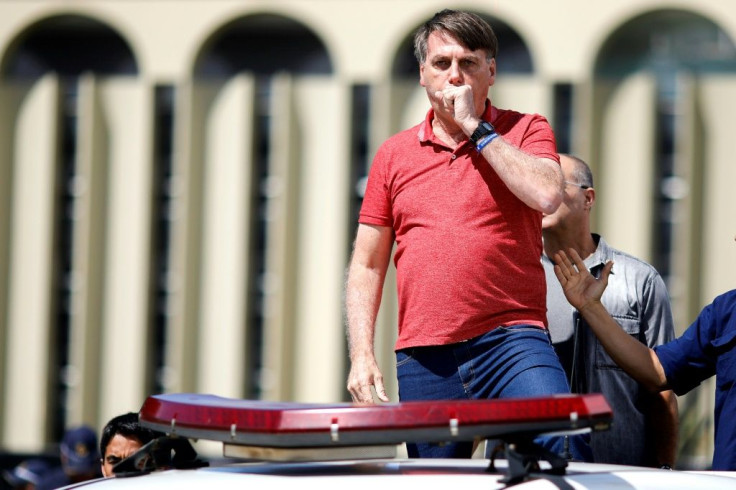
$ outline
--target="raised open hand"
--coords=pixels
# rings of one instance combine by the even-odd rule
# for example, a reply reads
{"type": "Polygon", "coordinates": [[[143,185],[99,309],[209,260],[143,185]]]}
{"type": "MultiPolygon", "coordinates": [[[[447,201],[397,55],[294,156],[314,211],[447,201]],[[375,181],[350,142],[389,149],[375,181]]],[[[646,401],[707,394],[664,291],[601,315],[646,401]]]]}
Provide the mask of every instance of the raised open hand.
{"type": "Polygon", "coordinates": [[[575,250],[570,249],[569,255],[563,251],[556,253],[554,257],[555,264],[554,271],[570,304],[580,311],[584,310],[590,303],[599,302],[608,282],[608,277],[612,269],[613,261],[606,263],[602,271],[599,280],[592,276],[575,250]]]}

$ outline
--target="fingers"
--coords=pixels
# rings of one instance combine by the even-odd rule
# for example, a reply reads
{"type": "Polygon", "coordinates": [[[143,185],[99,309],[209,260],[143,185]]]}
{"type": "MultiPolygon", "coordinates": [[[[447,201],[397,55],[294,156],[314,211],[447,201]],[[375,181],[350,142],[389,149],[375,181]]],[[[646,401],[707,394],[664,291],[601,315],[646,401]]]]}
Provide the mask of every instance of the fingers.
{"type": "Polygon", "coordinates": [[[554,258],[555,264],[555,271],[557,275],[559,270],[558,278],[562,278],[559,280],[567,280],[575,271],[571,262],[568,256],[564,251],[560,250],[555,254],[554,258]]]}
{"type": "Polygon", "coordinates": [[[372,389],[374,387],[379,400],[385,402],[389,401],[380,371],[359,374],[360,370],[356,373],[352,373],[349,377],[347,387],[354,403],[366,404],[370,404],[374,403],[374,399],[372,389]]]}
{"type": "Polygon", "coordinates": [[[365,404],[369,404],[373,403],[373,399],[370,388],[369,386],[363,386],[356,390],[351,392],[352,399],[354,403],[365,404]]]}
{"type": "Polygon", "coordinates": [[[348,391],[350,392],[353,403],[372,403],[371,386],[364,384],[356,384],[350,381],[348,385],[348,391]]]}
{"type": "Polygon", "coordinates": [[[569,250],[569,254],[571,259],[578,271],[588,270],[587,269],[583,261],[575,249],[570,248],[569,250]]]}
{"type": "Polygon", "coordinates": [[[562,275],[567,279],[581,271],[585,271],[587,269],[583,261],[577,252],[571,248],[568,253],[562,250],[558,251],[555,256],[556,269],[558,266],[562,275]]]}
{"type": "Polygon", "coordinates": [[[447,91],[447,90],[436,91],[435,95],[438,99],[444,102],[448,105],[452,105],[454,104],[454,100],[456,96],[455,93],[447,91]]]}
{"type": "Polygon", "coordinates": [[[380,401],[384,402],[388,402],[389,398],[386,392],[385,387],[383,383],[382,378],[377,378],[375,384],[375,390],[378,397],[380,401]]]}
{"type": "Polygon", "coordinates": [[[451,94],[446,91],[435,91],[435,96],[441,105],[444,111],[448,112],[450,114],[454,115],[455,95],[451,94]]]}
{"type": "Polygon", "coordinates": [[[458,86],[450,85],[441,90],[435,91],[435,97],[448,108],[453,108],[458,101],[462,106],[472,102],[472,89],[467,85],[458,86]]]}
{"type": "Polygon", "coordinates": [[[567,281],[567,277],[566,276],[562,271],[561,267],[559,265],[555,265],[554,268],[554,272],[558,280],[563,287],[564,287],[567,281]]]}

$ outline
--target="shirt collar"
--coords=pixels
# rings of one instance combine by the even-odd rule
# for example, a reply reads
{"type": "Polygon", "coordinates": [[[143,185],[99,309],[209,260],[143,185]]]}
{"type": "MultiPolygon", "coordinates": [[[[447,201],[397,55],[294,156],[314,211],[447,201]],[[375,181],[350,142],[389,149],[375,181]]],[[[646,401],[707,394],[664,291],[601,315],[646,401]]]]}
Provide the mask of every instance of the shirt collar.
{"type": "Polygon", "coordinates": [[[593,239],[597,244],[596,250],[592,255],[585,259],[585,264],[588,269],[592,271],[606,264],[608,261],[613,260],[613,252],[611,248],[600,235],[594,233],[591,234],[593,239]]]}
{"type": "MultiPolygon", "coordinates": [[[[613,260],[613,251],[612,249],[599,234],[592,233],[591,235],[593,239],[597,244],[596,250],[584,260],[584,264],[591,272],[596,270],[606,264],[609,260],[613,260]]],[[[554,261],[543,252],[542,258],[554,266],[554,261]]]]}

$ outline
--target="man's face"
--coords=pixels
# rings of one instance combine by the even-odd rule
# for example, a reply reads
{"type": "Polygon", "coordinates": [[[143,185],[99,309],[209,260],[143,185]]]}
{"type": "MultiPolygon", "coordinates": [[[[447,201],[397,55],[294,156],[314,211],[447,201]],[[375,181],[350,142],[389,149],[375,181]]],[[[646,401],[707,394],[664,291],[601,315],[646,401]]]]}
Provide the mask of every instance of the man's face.
{"type": "Polygon", "coordinates": [[[553,230],[562,228],[577,229],[584,221],[589,219],[589,210],[592,205],[592,201],[594,194],[592,189],[583,189],[576,184],[580,184],[574,176],[575,162],[567,156],[561,155],[560,158],[561,169],[565,183],[564,187],[563,200],[557,210],[552,215],[543,215],[542,226],[543,230],[553,230]]]}
{"type": "Polygon", "coordinates": [[[127,437],[116,433],[110,441],[105,449],[105,454],[103,455],[102,472],[104,477],[109,477],[113,476],[112,467],[116,464],[134,453],[143,446],[141,441],[134,437],[127,437]]]}
{"type": "Polygon", "coordinates": [[[481,50],[471,51],[449,34],[435,31],[430,34],[427,45],[427,55],[425,61],[420,67],[420,84],[425,88],[434,109],[438,110],[435,93],[451,85],[457,86],[468,85],[472,88],[475,110],[478,115],[482,114],[488,94],[489,89],[495,81],[496,66],[495,59],[487,60],[485,51],[481,50]]]}

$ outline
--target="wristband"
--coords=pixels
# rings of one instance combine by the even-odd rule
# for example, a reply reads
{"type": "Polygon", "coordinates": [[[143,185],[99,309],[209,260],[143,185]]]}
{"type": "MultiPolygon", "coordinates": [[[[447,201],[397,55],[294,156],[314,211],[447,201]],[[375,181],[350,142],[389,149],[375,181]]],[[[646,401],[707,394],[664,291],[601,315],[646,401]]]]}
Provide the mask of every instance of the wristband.
{"type": "Polygon", "coordinates": [[[476,150],[480,153],[484,147],[488,145],[488,144],[499,136],[499,134],[494,131],[480,139],[476,145],[476,150]]]}

